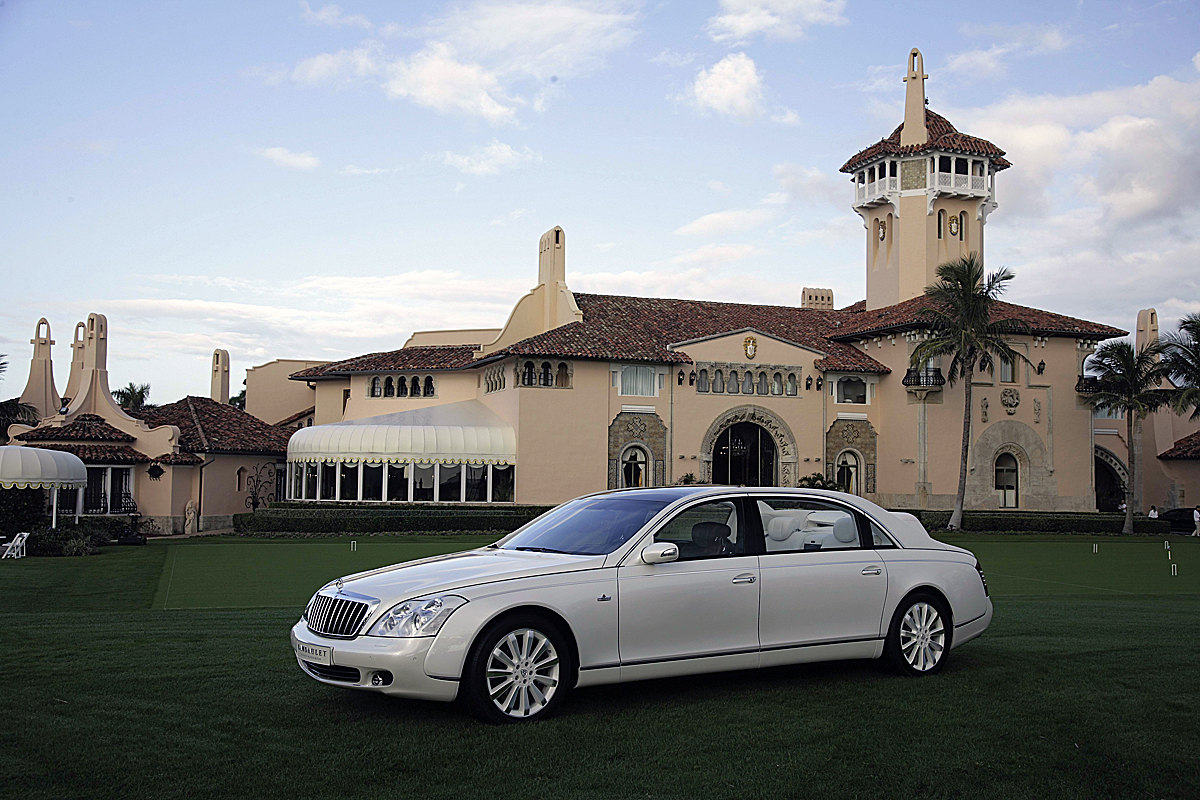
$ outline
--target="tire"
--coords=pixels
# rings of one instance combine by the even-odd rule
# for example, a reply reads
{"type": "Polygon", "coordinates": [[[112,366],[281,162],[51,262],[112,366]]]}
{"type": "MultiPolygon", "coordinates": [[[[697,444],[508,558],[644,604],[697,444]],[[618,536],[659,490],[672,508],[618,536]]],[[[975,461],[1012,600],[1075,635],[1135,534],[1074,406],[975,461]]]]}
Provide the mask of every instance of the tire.
{"type": "Polygon", "coordinates": [[[929,592],[915,592],[904,599],[898,606],[893,616],[885,643],[884,655],[895,670],[904,675],[921,676],[935,674],[943,668],[949,656],[953,637],[952,617],[948,606],[942,598],[929,592]]]}
{"type": "Polygon", "coordinates": [[[506,617],[488,626],[477,639],[467,660],[463,675],[463,698],[469,710],[481,720],[497,724],[539,721],[553,714],[561,705],[575,682],[575,666],[566,637],[556,624],[541,615],[522,613],[506,617]]]}

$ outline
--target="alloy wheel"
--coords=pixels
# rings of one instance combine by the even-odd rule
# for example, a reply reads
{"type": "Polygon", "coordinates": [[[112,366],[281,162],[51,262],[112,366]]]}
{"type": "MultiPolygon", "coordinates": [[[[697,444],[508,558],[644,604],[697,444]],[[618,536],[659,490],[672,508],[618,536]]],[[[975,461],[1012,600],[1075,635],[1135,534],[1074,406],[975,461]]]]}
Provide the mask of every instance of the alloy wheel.
{"type": "Polygon", "coordinates": [[[917,671],[924,672],[933,668],[941,659],[944,652],[946,635],[941,616],[935,607],[923,600],[912,605],[905,614],[900,623],[899,634],[901,652],[908,665],[917,671]]]}
{"type": "Polygon", "coordinates": [[[486,665],[487,691],[494,705],[504,714],[516,718],[528,717],[539,713],[552,699],[558,688],[560,671],[560,661],[558,653],[550,639],[539,631],[529,628],[522,628],[509,633],[498,641],[489,656],[486,665]]]}

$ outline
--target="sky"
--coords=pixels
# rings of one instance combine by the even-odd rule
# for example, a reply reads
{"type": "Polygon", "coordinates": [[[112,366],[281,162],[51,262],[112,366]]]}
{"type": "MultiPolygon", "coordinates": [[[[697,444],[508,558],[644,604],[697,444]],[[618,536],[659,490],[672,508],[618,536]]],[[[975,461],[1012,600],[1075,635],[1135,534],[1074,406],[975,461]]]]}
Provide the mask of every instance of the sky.
{"type": "Polygon", "coordinates": [[[110,384],[151,383],[154,402],[207,393],[212,350],[230,350],[235,393],[246,368],[278,358],[334,359],[400,347],[413,330],[502,326],[514,303],[536,283],[538,238],[555,224],[566,229],[568,286],[577,291],[799,305],[801,286],[832,288],[839,308],[864,297],[866,236],[840,165],[902,121],[904,62],[914,45],[924,53],[929,104],[962,131],[996,142],[1015,165],[997,176],[999,208],[987,223],[986,265],[1016,272],[1007,300],[1131,329],[1139,308],[1158,307],[1165,331],[1184,313],[1200,311],[1200,2],[859,2],[855,0],[715,0],[655,3],[620,0],[433,2],[43,2],[0,0],[0,350],[11,362],[0,397],[18,395],[25,384],[35,323],[44,315],[53,325],[57,386],[65,387],[74,324],[95,311],[108,316],[110,384]]]}

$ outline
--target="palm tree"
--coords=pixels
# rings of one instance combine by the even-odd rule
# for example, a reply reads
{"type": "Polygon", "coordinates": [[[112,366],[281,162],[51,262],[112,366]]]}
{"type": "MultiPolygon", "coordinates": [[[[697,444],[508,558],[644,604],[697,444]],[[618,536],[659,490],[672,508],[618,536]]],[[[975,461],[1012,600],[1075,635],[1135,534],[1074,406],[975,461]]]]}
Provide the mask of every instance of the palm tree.
{"type": "MultiPolygon", "coordinates": [[[[0,444],[7,444],[8,440],[7,432],[10,425],[15,424],[37,425],[40,419],[37,409],[31,405],[20,402],[20,398],[14,398],[0,402],[0,444]]],[[[0,354],[0,376],[4,375],[8,366],[5,354],[0,354]]]]}
{"type": "Polygon", "coordinates": [[[1192,421],[1200,417],[1200,313],[1185,315],[1181,321],[1178,332],[1166,335],[1163,340],[1166,348],[1162,360],[1170,377],[1179,389],[1175,397],[1174,406],[1175,413],[1186,414],[1190,409],[1192,421]]]}
{"type": "Polygon", "coordinates": [[[137,384],[130,382],[127,386],[112,391],[113,397],[121,408],[133,415],[156,408],[158,406],[148,403],[150,388],[149,384],[137,384]]]}
{"type": "Polygon", "coordinates": [[[925,296],[931,303],[924,316],[932,336],[915,348],[910,360],[913,367],[923,367],[933,360],[948,355],[951,359],[946,379],[952,387],[961,376],[964,383],[964,413],[958,489],[954,509],[947,527],[953,530],[961,526],[966,486],[972,410],[972,383],[975,370],[993,372],[996,357],[1029,363],[1026,357],[1009,346],[1006,336],[1029,333],[1028,325],[1017,319],[995,319],[998,299],[1015,276],[1010,270],[1004,269],[985,275],[982,262],[977,253],[972,252],[966,256],[937,266],[938,281],[925,289],[925,296]]]}
{"type": "MultiPolygon", "coordinates": [[[[1134,455],[1140,451],[1140,430],[1135,425],[1135,419],[1140,420],[1171,402],[1175,393],[1174,389],[1160,388],[1160,384],[1167,378],[1168,369],[1159,359],[1166,349],[1165,343],[1155,340],[1135,352],[1134,346],[1127,340],[1111,340],[1100,345],[1088,361],[1088,368],[1098,380],[1099,389],[1089,398],[1093,407],[1100,410],[1111,409],[1125,413],[1129,451],[1128,464],[1131,490],[1138,484],[1138,458],[1134,455]]],[[[1132,535],[1134,506],[1132,495],[1126,498],[1126,517],[1123,533],[1132,535]]]]}

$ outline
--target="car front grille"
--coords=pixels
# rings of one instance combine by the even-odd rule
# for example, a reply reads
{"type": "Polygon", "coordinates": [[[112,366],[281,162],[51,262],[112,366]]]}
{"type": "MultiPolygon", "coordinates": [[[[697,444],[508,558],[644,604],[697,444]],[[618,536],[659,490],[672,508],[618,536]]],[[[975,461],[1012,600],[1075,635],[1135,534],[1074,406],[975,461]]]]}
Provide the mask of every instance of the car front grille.
{"type": "Polygon", "coordinates": [[[321,635],[350,638],[355,636],[367,615],[370,607],[368,603],[341,597],[333,597],[323,594],[317,594],[312,600],[306,612],[306,623],[310,631],[321,635]]]}
{"type": "Polygon", "coordinates": [[[312,673],[318,677],[326,680],[350,683],[357,683],[361,680],[360,671],[356,668],[333,665],[322,665],[304,660],[304,666],[312,673]]]}

